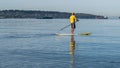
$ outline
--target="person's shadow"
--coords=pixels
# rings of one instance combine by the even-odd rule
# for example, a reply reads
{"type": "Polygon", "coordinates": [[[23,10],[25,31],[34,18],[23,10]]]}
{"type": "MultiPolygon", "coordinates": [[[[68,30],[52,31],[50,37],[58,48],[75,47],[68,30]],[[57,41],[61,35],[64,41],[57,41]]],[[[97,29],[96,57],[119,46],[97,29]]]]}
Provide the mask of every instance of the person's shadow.
{"type": "Polygon", "coordinates": [[[70,62],[71,66],[69,67],[74,68],[74,61],[75,63],[74,56],[75,48],[75,44],[74,35],[71,35],[70,46],[70,53],[71,61],[70,62]]]}

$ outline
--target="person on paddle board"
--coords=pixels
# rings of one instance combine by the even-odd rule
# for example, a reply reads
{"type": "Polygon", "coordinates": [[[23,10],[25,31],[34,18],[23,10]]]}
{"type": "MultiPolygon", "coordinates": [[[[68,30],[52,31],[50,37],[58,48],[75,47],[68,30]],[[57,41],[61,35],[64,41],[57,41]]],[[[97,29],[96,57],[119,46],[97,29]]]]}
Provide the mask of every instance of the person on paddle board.
{"type": "Polygon", "coordinates": [[[76,17],[74,12],[73,12],[70,17],[69,20],[70,18],[71,30],[71,34],[74,34],[74,30],[76,27],[75,22],[79,21],[78,20],[76,17]]]}

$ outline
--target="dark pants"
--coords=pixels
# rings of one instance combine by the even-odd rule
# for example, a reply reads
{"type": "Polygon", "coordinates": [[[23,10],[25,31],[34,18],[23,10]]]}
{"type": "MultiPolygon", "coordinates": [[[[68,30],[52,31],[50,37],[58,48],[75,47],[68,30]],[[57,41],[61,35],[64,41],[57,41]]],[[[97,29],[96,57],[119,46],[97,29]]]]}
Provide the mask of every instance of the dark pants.
{"type": "Polygon", "coordinates": [[[75,29],[76,27],[75,23],[72,23],[71,26],[72,29],[75,29]]]}

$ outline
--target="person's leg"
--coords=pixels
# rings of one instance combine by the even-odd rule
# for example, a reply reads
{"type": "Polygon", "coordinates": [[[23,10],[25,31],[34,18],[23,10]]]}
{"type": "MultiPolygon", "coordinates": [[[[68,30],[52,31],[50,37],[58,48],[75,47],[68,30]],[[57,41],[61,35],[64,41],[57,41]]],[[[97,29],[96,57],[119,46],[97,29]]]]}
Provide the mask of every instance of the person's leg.
{"type": "Polygon", "coordinates": [[[75,22],[74,24],[74,30],[76,27],[75,22]]]}
{"type": "Polygon", "coordinates": [[[73,33],[74,35],[74,31],[76,27],[75,22],[73,25],[73,33]]]}
{"type": "Polygon", "coordinates": [[[71,34],[73,34],[74,29],[72,27],[71,30],[71,34]]]}
{"type": "Polygon", "coordinates": [[[74,24],[71,24],[71,34],[74,34],[74,30],[75,26],[74,24]]]}

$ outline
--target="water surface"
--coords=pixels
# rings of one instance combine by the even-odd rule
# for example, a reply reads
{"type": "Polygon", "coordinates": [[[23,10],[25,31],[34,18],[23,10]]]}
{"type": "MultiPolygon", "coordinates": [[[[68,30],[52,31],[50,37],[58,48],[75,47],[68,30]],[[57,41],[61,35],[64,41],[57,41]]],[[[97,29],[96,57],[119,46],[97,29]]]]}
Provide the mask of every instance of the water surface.
{"type": "MultiPolygon", "coordinates": [[[[60,30],[60,29],[69,24],[69,20],[67,19],[19,19],[0,19],[0,68],[119,68],[120,66],[120,34],[120,20],[112,20],[108,19],[108,20],[88,19],[80,19],[80,21],[76,23],[77,27],[75,31],[76,35],[78,33],[91,32],[93,33],[89,36],[57,36],[54,34],[60,30]],[[75,41],[75,46],[70,46],[71,41],[75,41]]],[[[58,33],[70,33],[70,27],[66,28],[58,33]]]]}

